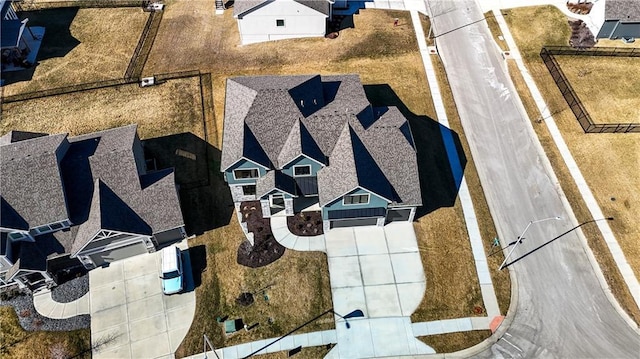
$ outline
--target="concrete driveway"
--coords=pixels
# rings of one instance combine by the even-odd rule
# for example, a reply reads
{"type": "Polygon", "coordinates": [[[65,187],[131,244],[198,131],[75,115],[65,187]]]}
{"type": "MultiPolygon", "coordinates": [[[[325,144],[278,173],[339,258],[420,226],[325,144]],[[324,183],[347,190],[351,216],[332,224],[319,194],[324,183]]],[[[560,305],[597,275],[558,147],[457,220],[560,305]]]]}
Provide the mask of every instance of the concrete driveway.
{"type": "MultiPolygon", "coordinates": [[[[93,350],[93,358],[173,358],[173,354],[187,333],[193,319],[196,304],[191,275],[186,281],[186,287],[192,289],[185,293],[168,296],[162,294],[160,276],[160,252],[144,254],[113,263],[107,268],[101,268],[90,271],[91,335],[93,348],[102,343],[98,348],[93,350]]],[[[179,247],[186,249],[186,242],[182,242],[179,247]]],[[[185,274],[191,270],[185,266],[185,274]]]]}
{"type": "Polygon", "coordinates": [[[426,281],[412,222],[396,222],[380,228],[375,226],[332,229],[325,235],[333,303],[336,312],[343,315],[357,309],[362,310],[365,317],[349,319],[349,329],[341,318],[336,317],[336,329],[338,345],[329,353],[328,358],[365,358],[407,355],[430,354],[434,353],[433,349],[415,338],[411,324],[410,316],[422,301],[426,287],[426,281]]]}

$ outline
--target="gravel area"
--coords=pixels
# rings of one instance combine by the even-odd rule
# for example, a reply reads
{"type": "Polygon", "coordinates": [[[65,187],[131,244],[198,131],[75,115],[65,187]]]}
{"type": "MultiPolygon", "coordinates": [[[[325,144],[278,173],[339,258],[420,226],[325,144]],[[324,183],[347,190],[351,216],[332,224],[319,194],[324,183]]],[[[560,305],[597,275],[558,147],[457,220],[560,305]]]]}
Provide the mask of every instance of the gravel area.
{"type": "Polygon", "coordinates": [[[67,331],[81,329],[90,328],[91,322],[90,315],[81,315],[66,319],[53,319],[40,315],[36,310],[33,304],[32,294],[23,292],[16,295],[9,299],[0,299],[0,306],[10,306],[14,308],[18,317],[20,324],[25,330],[30,331],[42,330],[47,331],[67,331]]]}
{"type": "Polygon", "coordinates": [[[80,298],[84,295],[89,292],[89,275],[85,274],[77,278],[72,279],[55,287],[51,291],[52,299],[57,302],[62,303],[67,303],[71,302],[80,298]]]}

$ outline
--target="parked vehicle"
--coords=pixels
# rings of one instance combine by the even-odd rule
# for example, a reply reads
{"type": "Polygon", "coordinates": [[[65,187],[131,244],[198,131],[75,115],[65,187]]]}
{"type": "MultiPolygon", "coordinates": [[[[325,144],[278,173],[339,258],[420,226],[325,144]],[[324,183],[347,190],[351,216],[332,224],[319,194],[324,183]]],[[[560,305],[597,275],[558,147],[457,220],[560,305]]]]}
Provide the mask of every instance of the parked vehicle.
{"type": "Polygon", "coordinates": [[[162,282],[163,293],[168,295],[178,293],[183,290],[183,268],[180,248],[173,246],[162,249],[161,255],[162,265],[162,272],[161,276],[162,282]]]}

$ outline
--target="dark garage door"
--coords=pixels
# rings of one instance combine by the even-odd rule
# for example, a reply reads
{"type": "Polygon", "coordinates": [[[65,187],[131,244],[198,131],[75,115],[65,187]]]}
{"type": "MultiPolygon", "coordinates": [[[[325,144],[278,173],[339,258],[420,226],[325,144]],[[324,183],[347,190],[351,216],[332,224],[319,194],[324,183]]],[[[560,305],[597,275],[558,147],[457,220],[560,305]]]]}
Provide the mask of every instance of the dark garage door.
{"type": "Polygon", "coordinates": [[[363,219],[355,219],[335,220],[331,221],[330,228],[334,228],[351,227],[360,226],[377,225],[377,218],[365,218],[363,219]]]}
{"type": "Polygon", "coordinates": [[[411,209],[399,209],[395,210],[389,210],[387,213],[386,221],[388,222],[399,221],[408,221],[409,217],[410,217],[411,209]]]}
{"type": "Polygon", "coordinates": [[[112,251],[105,251],[90,255],[90,256],[96,267],[100,267],[106,264],[119,260],[148,252],[144,242],[137,242],[132,244],[111,250],[112,251]]]}

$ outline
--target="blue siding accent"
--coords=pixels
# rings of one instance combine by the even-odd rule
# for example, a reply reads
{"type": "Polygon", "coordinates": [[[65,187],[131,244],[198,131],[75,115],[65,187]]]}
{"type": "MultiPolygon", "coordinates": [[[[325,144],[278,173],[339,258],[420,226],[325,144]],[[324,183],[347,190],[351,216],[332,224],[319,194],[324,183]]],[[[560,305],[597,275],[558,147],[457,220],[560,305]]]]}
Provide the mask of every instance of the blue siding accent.
{"type": "Polygon", "coordinates": [[[310,159],[304,155],[300,155],[295,159],[282,168],[282,173],[286,174],[294,178],[293,167],[299,165],[311,165],[311,175],[316,176],[318,171],[324,167],[315,161],[310,159]]]}
{"type": "Polygon", "coordinates": [[[228,184],[255,184],[256,179],[252,179],[238,180],[234,179],[233,170],[238,169],[243,169],[258,168],[259,172],[259,176],[262,177],[266,174],[267,170],[264,167],[253,162],[242,159],[232,166],[225,171],[224,174],[228,184]]]}
{"type": "Polygon", "coordinates": [[[358,188],[348,193],[348,195],[355,194],[369,194],[369,204],[363,204],[343,205],[343,196],[329,203],[322,208],[322,215],[324,220],[327,220],[329,217],[329,212],[335,210],[350,210],[370,208],[384,208],[386,209],[388,205],[388,201],[377,195],[373,193],[363,189],[358,188]]]}

